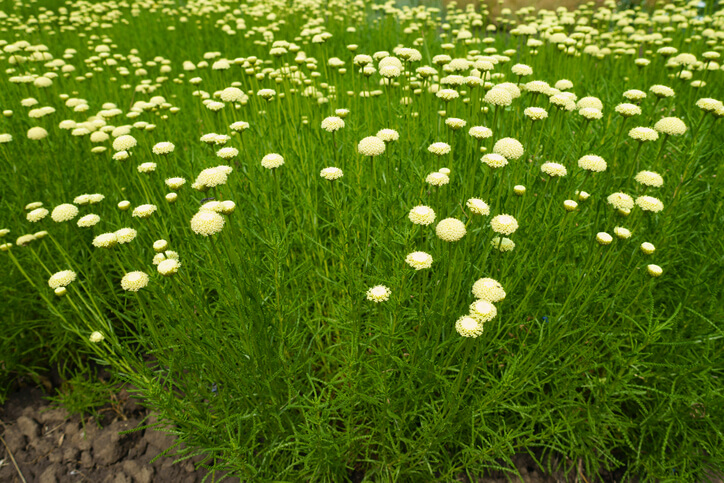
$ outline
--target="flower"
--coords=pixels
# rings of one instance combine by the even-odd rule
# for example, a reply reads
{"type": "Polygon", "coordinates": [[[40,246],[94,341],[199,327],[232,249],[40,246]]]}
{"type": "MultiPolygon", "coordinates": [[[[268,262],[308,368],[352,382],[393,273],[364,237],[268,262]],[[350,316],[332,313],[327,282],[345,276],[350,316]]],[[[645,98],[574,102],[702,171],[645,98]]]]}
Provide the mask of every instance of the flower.
{"type": "Polygon", "coordinates": [[[71,283],[76,280],[77,276],[75,272],[70,270],[66,270],[55,273],[51,276],[48,281],[49,288],[55,289],[59,287],[66,287],[71,283]]]}
{"type": "Polygon", "coordinates": [[[180,262],[176,259],[169,258],[162,261],[157,265],[157,270],[161,275],[165,276],[169,276],[175,274],[178,270],[180,266],[180,262]]]}
{"type": "Polygon", "coordinates": [[[137,231],[134,229],[125,227],[120,229],[115,232],[116,237],[119,244],[125,244],[129,243],[134,240],[137,235],[137,231]]]}
{"type": "Polygon", "coordinates": [[[112,159],[118,161],[122,161],[128,159],[130,155],[129,155],[128,151],[123,150],[117,152],[113,154],[112,159]]]}
{"type": "Polygon", "coordinates": [[[653,129],[645,127],[635,127],[629,131],[629,135],[632,139],[637,140],[641,142],[651,141],[655,141],[659,138],[658,132],[653,129]]]}
{"type": "Polygon", "coordinates": [[[461,221],[454,218],[446,218],[439,222],[436,228],[436,233],[438,237],[444,241],[451,242],[457,241],[464,237],[466,233],[465,224],[461,221]]]}
{"type": "Polygon", "coordinates": [[[32,140],[41,140],[47,137],[48,133],[44,128],[40,127],[34,127],[29,129],[27,133],[27,137],[32,140]]]}
{"type": "Polygon", "coordinates": [[[104,337],[102,333],[98,331],[93,331],[95,332],[92,332],[88,340],[92,343],[99,343],[103,341],[104,337]]]}
{"type": "Polygon", "coordinates": [[[654,187],[661,187],[663,184],[663,178],[658,173],[650,171],[641,171],[636,175],[634,179],[639,183],[647,186],[654,187]]]}
{"type": "Polygon", "coordinates": [[[433,259],[431,255],[425,252],[419,251],[408,254],[405,260],[406,263],[416,270],[426,269],[431,267],[433,259]]]}
{"type": "Polygon", "coordinates": [[[220,232],[224,226],[225,220],[221,215],[213,211],[203,210],[205,211],[200,211],[193,216],[191,220],[191,228],[194,233],[204,236],[209,236],[220,232]]]}
{"type": "Polygon", "coordinates": [[[516,219],[512,216],[506,214],[498,215],[491,219],[490,224],[491,228],[497,233],[502,234],[509,235],[515,232],[518,228],[518,223],[516,219]]]}
{"type": "Polygon", "coordinates": [[[533,121],[545,120],[548,116],[548,112],[544,109],[539,107],[529,107],[524,110],[524,115],[533,121]]]}
{"type": "Polygon", "coordinates": [[[626,99],[633,101],[639,101],[643,100],[646,96],[646,93],[640,90],[635,89],[631,89],[624,92],[623,95],[626,99]]]}
{"type": "Polygon", "coordinates": [[[128,210],[130,208],[131,204],[129,201],[125,200],[122,200],[124,201],[119,202],[117,206],[118,206],[119,210],[124,211],[128,210]]]}
{"type": "Polygon", "coordinates": [[[472,213],[485,216],[489,215],[490,211],[489,207],[482,199],[472,198],[467,201],[466,205],[472,213]]]}
{"type": "Polygon", "coordinates": [[[490,302],[498,302],[503,300],[507,296],[501,284],[497,281],[491,278],[481,278],[474,283],[472,289],[473,295],[478,299],[490,302]]]}
{"type": "Polygon", "coordinates": [[[265,168],[270,169],[274,169],[279,167],[284,164],[284,160],[282,156],[276,153],[271,153],[266,155],[262,158],[261,165],[265,168]]]}
{"type": "Polygon", "coordinates": [[[663,271],[663,269],[659,266],[654,264],[650,264],[648,265],[647,266],[647,270],[649,274],[653,277],[658,277],[662,275],[663,271]]]}
{"type": "Polygon", "coordinates": [[[438,172],[434,172],[429,174],[426,178],[426,182],[431,185],[436,186],[441,186],[449,183],[449,177],[442,173],[438,172]]]}
{"type": "Polygon", "coordinates": [[[483,333],[483,324],[479,322],[475,319],[469,316],[462,316],[456,321],[455,326],[456,331],[463,337],[469,337],[476,338],[483,333]]]}
{"type": "Polygon", "coordinates": [[[512,95],[507,89],[499,87],[494,87],[487,92],[483,99],[485,103],[491,104],[495,106],[507,106],[511,104],[513,99],[512,95]]]}
{"type": "Polygon", "coordinates": [[[708,112],[712,112],[717,110],[721,108],[723,104],[721,101],[711,98],[703,98],[696,101],[696,106],[703,110],[708,112]]]}
{"type": "Polygon", "coordinates": [[[51,218],[56,222],[61,222],[68,221],[74,218],[78,215],[79,210],[75,205],[69,204],[61,204],[53,209],[51,214],[51,218]]]}
{"type": "Polygon", "coordinates": [[[328,180],[335,180],[340,178],[343,176],[343,172],[341,169],[334,167],[328,167],[321,170],[320,176],[328,180]]]}
{"type": "Polygon", "coordinates": [[[152,149],[152,153],[159,155],[165,155],[169,154],[174,151],[175,147],[173,143],[167,142],[161,142],[154,145],[152,149]]]}
{"type": "Polygon", "coordinates": [[[345,127],[345,123],[342,118],[336,116],[332,116],[324,119],[321,123],[321,128],[328,132],[334,132],[345,127]]]}
{"type": "Polygon", "coordinates": [[[530,66],[523,64],[515,64],[511,69],[512,73],[518,76],[526,76],[531,75],[533,74],[533,70],[530,66]]]}
{"type": "Polygon", "coordinates": [[[657,96],[657,97],[661,98],[672,97],[675,95],[675,91],[669,87],[661,85],[652,85],[648,90],[657,96]]]}
{"type": "Polygon", "coordinates": [[[390,129],[382,129],[376,133],[376,137],[383,140],[385,142],[391,142],[399,140],[399,134],[396,130],[390,129]]]}
{"type": "Polygon", "coordinates": [[[497,153],[490,153],[485,155],[481,158],[481,162],[482,162],[492,168],[501,168],[507,165],[508,161],[505,156],[497,153]]]}
{"type": "Polygon", "coordinates": [[[513,138],[502,138],[496,142],[493,148],[493,153],[499,154],[504,156],[508,159],[517,159],[521,157],[524,153],[524,148],[522,144],[517,140],[513,138]]]}
{"type": "Polygon", "coordinates": [[[566,176],[567,172],[566,167],[562,164],[551,162],[545,162],[541,167],[541,171],[546,174],[552,177],[562,176],[566,176]]]}
{"type": "Polygon", "coordinates": [[[168,247],[168,243],[167,241],[163,239],[158,239],[160,240],[156,240],[153,244],[153,247],[155,252],[161,252],[165,251],[168,247]]]}
{"type": "Polygon", "coordinates": [[[155,171],[156,167],[156,163],[150,162],[142,163],[142,164],[136,167],[139,173],[147,173],[155,171]]]}
{"type": "Polygon", "coordinates": [[[677,136],[682,135],[686,132],[687,128],[684,122],[680,119],[676,117],[664,117],[654,124],[654,129],[659,132],[663,134],[677,136]]]}
{"type": "Polygon", "coordinates": [[[385,142],[381,139],[375,136],[369,136],[361,140],[358,144],[358,152],[363,155],[372,157],[380,155],[384,153],[386,147],[385,142]]]}
{"type": "Polygon", "coordinates": [[[133,217],[146,218],[150,217],[157,209],[156,205],[150,204],[144,204],[138,206],[133,210],[132,215],[133,217]]]}
{"type": "Polygon", "coordinates": [[[624,117],[631,117],[637,115],[641,115],[642,111],[640,107],[634,104],[628,103],[622,103],[615,106],[615,111],[624,117]]]}
{"type": "Polygon", "coordinates": [[[623,239],[627,239],[631,237],[631,231],[626,228],[622,227],[615,227],[614,229],[614,233],[618,238],[623,239]]]}
{"type": "Polygon", "coordinates": [[[654,197],[648,196],[641,196],[637,197],[635,202],[642,210],[656,213],[662,211],[664,207],[663,203],[658,199],[654,197]]]}
{"type": "Polygon", "coordinates": [[[37,239],[36,235],[31,234],[27,234],[21,236],[17,238],[16,243],[17,246],[26,246],[37,239]]]}
{"type": "Polygon", "coordinates": [[[620,210],[631,210],[634,206],[634,200],[628,195],[619,191],[608,196],[607,199],[608,203],[620,210]]]}
{"type": "Polygon", "coordinates": [[[489,321],[493,319],[497,314],[497,310],[495,306],[488,301],[484,300],[477,300],[470,305],[470,316],[480,323],[484,323],[489,321]]]}
{"type": "Polygon", "coordinates": [[[436,217],[435,213],[433,209],[427,206],[422,205],[418,205],[410,211],[408,216],[411,222],[415,224],[428,226],[433,223],[436,217]]]}
{"type": "Polygon", "coordinates": [[[45,218],[49,213],[48,209],[42,208],[37,208],[27,213],[26,218],[29,221],[33,223],[37,222],[45,218]]]}
{"type": "Polygon", "coordinates": [[[185,179],[181,177],[175,177],[171,178],[166,178],[165,183],[169,188],[174,190],[178,189],[186,183],[185,179]]]}
{"type": "Polygon", "coordinates": [[[428,147],[428,151],[439,156],[445,155],[450,153],[451,149],[450,145],[446,143],[442,142],[437,142],[432,144],[428,147]]]}
{"type": "Polygon", "coordinates": [[[110,248],[116,245],[118,241],[116,233],[105,233],[100,235],[96,236],[92,242],[93,246],[100,248],[110,248]]]}
{"type": "Polygon", "coordinates": [[[453,89],[442,89],[436,92],[436,97],[446,102],[449,102],[459,97],[459,93],[453,89]]]}
{"type": "Polygon", "coordinates": [[[221,158],[224,159],[230,159],[238,155],[239,152],[238,149],[231,147],[225,147],[217,151],[216,155],[221,158]]]}
{"type": "Polygon", "coordinates": [[[134,271],[128,273],[122,278],[121,282],[121,286],[124,290],[128,291],[137,292],[142,288],[146,287],[149,280],[149,276],[145,273],[141,271],[134,271]]]}
{"type": "Polygon", "coordinates": [[[228,177],[227,170],[223,169],[219,166],[218,167],[208,168],[201,171],[197,177],[195,183],[191,186],[196,189],[205,189],[225,184],[228,177]]]}
{"type": "Polygon", "coordinates": [[[96,214],[89,214],[80,218],[77,222],[77,227],[91,227],[96,225],[100,220],[100,216],[96,214]]]}
{"type": "Polygon", "coordinates": [[[491,137],[493,134],[492,130],[486,127],[482,126],[474,126],[469,129],[468,134],[472,137],[476,139],[485,139],[491,137]]]}
{"type": "Polygon", "coordinates": [[[383,302],[388,300],[391,294],[391,290],[387,287],[383,285],[378,285],[369,289],[366,293],[367,300],[377,303],[383,302]]]}
{"type": "Polygon", "coordinates": [[[641,251],[645,254],[649,255],[655,252],[655,247],[652,243],[648,242],[643,242],[640,246],[641,251]]]}
{"type": "Polygon", "coordinates": [[[578,162],[578,166],[583,169],[594,172],[602,172],[606,170],[607,164],[605,160],[601,157],[596,155],[585,155],[580,158],[578,162]]]}
{"type": "Polygon", "coordinates": [[[462,128],[466,125],[466,121],[462,119],[456,118],[448,118],[445,120],[445,124],[449,127],[454,130],[457,130],[462,128]]]}
{"type": "Polygon", "coordinates": [[[526,187],[522,185],[515,185],[513,189],[514,189],[514,193],[519,196],[520,196],[524,195],[526,191],[526,187]]]}
{"type": "Polygon", "coordinates": [[[611,235],[605,232],[601,232],[597,233],[596,238],[597,242],[602,245],[609,245],[612,241],[613,239],[611,235]]]}
{"type": "Polygon", "coordinates": [[[244,121],[238,121],[233,123],[229,126],[232,130],[239,132],[242,132],[250,127],[249,123],[244,121]]]}
{"type": "Polygon", "coordinates": [[[594,97],[585,97],[578,100],[577,106],[579,109],[586,108],[593,108],[603,110],[603,103],[598,98],[594,97]]]}
{"type": "Polygon", "coordinates": [[[575,210],[577,208],[578,204],[578,203],[572,200],[565,200],[563,204],[565,210],[570,212],[575,210]]]}
{"type": "Polygon", "coordinates": [[[580,115],[588,120],[597,120],[602,118],[602,114],[601,110],[594,108],[582,108],[578,111],[579,115],[580,115]]]}
{"type": "Polygon", "coordinates": [[[127,151],[137,145],[137,141],[133,136],[129,135],[122,135],[114,139],[112,146],[115,151],[127,151]]]}

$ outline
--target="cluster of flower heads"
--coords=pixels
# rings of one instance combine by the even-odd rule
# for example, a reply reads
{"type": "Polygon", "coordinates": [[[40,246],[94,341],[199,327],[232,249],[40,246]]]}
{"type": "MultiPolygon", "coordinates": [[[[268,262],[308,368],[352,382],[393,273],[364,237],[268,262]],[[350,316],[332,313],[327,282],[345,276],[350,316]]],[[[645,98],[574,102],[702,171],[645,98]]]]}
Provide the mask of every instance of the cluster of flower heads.
{"type": "Polygon", "coordinates": [[[501,284],[497,281],[491,278],[483,278],[476,281],[472,288],[472,292],[476,299],[469,307],[469,314],[462,316],[456,321],[455,326],[456,331],[462,336],[476,338],[480,336],[483,332],[485,323],[491,321],[496,317],[498,312],[494,303],[502,302],[505,298],[506,294],[501,284]]]}

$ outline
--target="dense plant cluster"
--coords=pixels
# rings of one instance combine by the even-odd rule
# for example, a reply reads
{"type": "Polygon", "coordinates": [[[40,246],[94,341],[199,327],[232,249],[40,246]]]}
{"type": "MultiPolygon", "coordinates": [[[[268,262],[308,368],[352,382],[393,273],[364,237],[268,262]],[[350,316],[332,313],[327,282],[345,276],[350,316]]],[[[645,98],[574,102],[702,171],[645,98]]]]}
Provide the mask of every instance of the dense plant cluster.
{"type": "Polygon", "coordinates": [[[448,481],[498,468],[513,472],[511,455],[528,451],[545,468],[593,478],[603,470],[652,479],[700,480],[723,463],[722,319],[724,191],[722,153],[724,11],[678,1],[649,8],[586,4],[576,10],[500,9],[418,6],[345,0],[147,2],[68,2],[41,7],[16,3],[0,17],[0,89],[1,249],[4,376],[39,372],[47,359],[83,368],[93,359],[133,385],[145,404],[158,410],[192,452],[207,454],[206,464],[250,480],[341,481],[362,476],[368,481],[448,481]]]}

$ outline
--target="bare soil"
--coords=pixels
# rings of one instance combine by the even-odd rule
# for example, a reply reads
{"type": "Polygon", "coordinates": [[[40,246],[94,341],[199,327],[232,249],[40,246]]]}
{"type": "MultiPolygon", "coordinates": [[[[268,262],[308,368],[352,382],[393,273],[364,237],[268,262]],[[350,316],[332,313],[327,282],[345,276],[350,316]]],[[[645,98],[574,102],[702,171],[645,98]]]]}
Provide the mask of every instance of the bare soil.
{"type": "Polygon", "coordinates": [[[174,464],[174,457],[162,456],[152,461],[175,443],[175,437],[165,432],[152,429],[145,429],[126,434],[119,433],[157,422],[156,416],[140,406],[123,390],[118,395],[117,404],[101,409],[99,419],[87,418],[82,422],[79,415],[69,415],[66,409],[49,404],[39,389],[26,387],[12,395],[1,409],[2,437],[0,448],[0,482],[15,483],[56,483],[75,482],[112,483],[194,483],[202,480],[233,483],[239,482],[239,478],[211,477],[205,469],[196,469],[197,458],[174,464]]]}

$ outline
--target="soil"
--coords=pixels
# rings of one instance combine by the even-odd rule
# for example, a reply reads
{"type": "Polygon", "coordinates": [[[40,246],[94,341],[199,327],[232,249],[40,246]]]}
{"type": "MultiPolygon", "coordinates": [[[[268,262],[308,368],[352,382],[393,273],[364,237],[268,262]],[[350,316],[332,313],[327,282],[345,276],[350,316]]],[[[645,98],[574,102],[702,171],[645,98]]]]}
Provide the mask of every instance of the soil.
{"type": "MultiPolygon", "coordinates": [[[[154,429],[144,429],[125,434],[118,433],[155,423],[157,419],[155,415],[139,405],[123,389],[118,393],[115,403],[100,409],[98,418],[86,418],[82,422],[79,415],[71,415],[63,408],[50,403],[39,388],[25,387],[9,397],[0,410],[2,433],[0,440],[0,483],[63,483],[70,482],[115,483],[193,483],[205,480],[211,482],[238,483],[239,479],[217,474],[212,478],[204,468],[197,468],[201,457],[194,458],[174,464],[173,456],[158,456],[173,445],[177,441],[173,435],[154,429]]],[[[499,470],[475,479],[474,483],[556,483],[576,480],[576,474],[559,472],[546,475],[528,454],[517,454],[512,459],[523,478],[511,477],[499,470]]],[[[620,475],[606,474],[600,482],[615,482],[620,475]]],[[[364,479],[362,474],[352,476],[353,481],[364,479]]],[[[469,483],[469,479],[462,475],[457,481],[469,483]]]]}
{"type": "Polygon", "coordinates": [[[165,432],[152,429],[145,429],[127,434],[118,433],[157,422],[156,416],[140,406],[123,389],[118,395],[116,404],[100,409],[98,418],[86,418],[82,422],[79,415],[69,415],[65,409],[50,404],[38,388],[23,388],[8,398],[0,413],[2,425],[2,439],[0,449],[0,482],[15,483],[56,483],[75,482],[110,483],[194,483],[202,480],[229,483],[239,483],[239,478],[211,477],[205,469],[197,469],[195,463],[200,463],[200,457],[175,464],[172,456],[162,456],[152,461],[175,443],[175,437],[165,432]]]}

